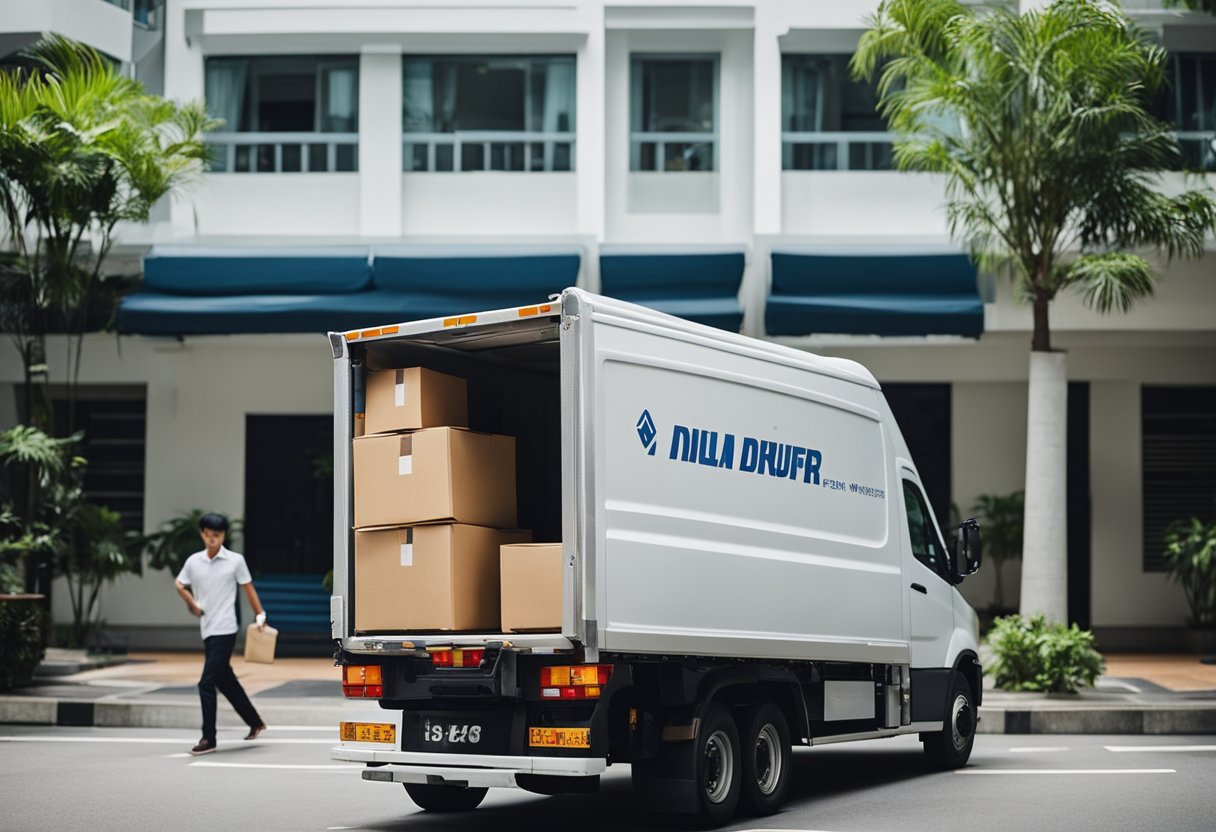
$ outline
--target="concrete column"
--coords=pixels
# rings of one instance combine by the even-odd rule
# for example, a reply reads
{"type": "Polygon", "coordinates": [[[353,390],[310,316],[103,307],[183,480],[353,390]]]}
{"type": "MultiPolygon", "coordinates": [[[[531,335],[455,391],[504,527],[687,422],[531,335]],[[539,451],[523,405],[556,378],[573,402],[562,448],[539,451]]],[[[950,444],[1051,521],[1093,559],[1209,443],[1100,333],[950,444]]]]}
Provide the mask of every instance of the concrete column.
{"type": "Polygon", "coordinates": [[[781,159],[781,56],[776,21],[770,19],[767,6],[757,3],[753,50],[753,93],[752,98],[754,142],[752,150],[753,176],[753,231],[755,235],[775,235],[781,233],[782,216],[781,159]]]}
{"type": "MultiPolygon", "coordinates": [[[[576,84],[576,136],[575,167],[577,182],[577,229],[579,234],[594,237],[597,242],[603,241],[605,232],[606,164],[605,100],[606,96],[606,45],[603,6],[594,7],[587,38],[577,55],[576,84]]],[[[587,257],[594,257],[596,253],[588,251],[587,257]]]]}
{"type": "Polygon", "coordinates": [[[1064,352],[1032,352],[1029,368],[1025,508],[1021,586],[1021,612],[1025,614],[1044,613],[1052,622],[1067,623],[1067,518],[1066,514],[1067,386],[1067,358],[1064,352]]]}
{"type": "Polygon", "coordinates": [[[359,224],[360,234],[365,237],[398,237],[402,235],[402,185],[403,179],[402,156],[402,63],[400,47],[396,45],[368,45],[363,48],[360,58],[359,99],[359,224]]]}
{"type": "MultiPolygon", "coordinates": [[[[205,87],[204,62],[203,52],[196,39],[192,44],[187,38],[187,12],[177,0],[171,0],[165,6],[164,57],[164,97],[184,102],[204,100],[205,87]]],[[[195,211],[190,191],[203,187],[203,182],[195,182],[185,192],[170,197],[170,221],[172,237],[195,237],[195,211]]],[[[236,129],[234,124],[220,129],[236,129]]]]}

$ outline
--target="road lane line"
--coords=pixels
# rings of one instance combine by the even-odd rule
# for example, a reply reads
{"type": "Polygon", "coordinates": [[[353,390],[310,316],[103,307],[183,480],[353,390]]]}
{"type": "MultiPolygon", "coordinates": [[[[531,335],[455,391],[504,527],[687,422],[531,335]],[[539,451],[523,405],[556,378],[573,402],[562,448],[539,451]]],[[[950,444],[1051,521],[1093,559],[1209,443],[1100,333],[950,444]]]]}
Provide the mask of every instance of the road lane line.
{"type": "Polygon", "coordinates": [[[352,764],[281,764],[239,763],[208,761],[200,761],[188,764],[192,767],[258,769],[307,770],[339,770],[356,771],[365,768],[365,766],[352,764]]]}
{"type": "Polygon", "coordinates": [[[1069,747],[1055,746],[1033,746],[1029,747],[1013,747],[1008,749],[1009,752],[1014,753],[1047,752],[1064,752],[1069,750],[1069,747]]]}
{"type": "Polygon", "coordinates": [[[1172,746],[1104,746],[1105,750],[1116,753],[1133,752],[1216,752],[1216,745],[1174,745],[1172,746]]]}
{"type": "MultiPolygon", "coordinates": [[[[0,736],[0,742],[99,743],[130,743],[175,744],[192,743],[197,742],[197,738],[127,737],[100,737],[92,736],[68,737],[41,735],[32,735],[28,736],[0,736]]],[[[241,747],[254,747],[260,745],[278,745],[301,744],[334,745],[338,739],[310,738],[261,738],[247,744],[242,743],[241,747]]]]}
{"type": "Polygon", "coordinates": [[[960,775],[1119,775],[1142,774],[1174,774],[1178,772],[1174,769],[963,769],[953,772],[960,775]]]}

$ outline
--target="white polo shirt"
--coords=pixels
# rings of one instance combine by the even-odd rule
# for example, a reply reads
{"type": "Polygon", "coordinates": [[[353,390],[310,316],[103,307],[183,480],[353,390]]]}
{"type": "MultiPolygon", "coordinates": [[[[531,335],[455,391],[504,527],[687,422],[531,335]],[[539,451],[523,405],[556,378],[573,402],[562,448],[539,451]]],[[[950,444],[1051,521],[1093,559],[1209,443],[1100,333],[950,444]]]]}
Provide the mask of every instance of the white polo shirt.
{"type": "Polygon", "coordinates": [[[190,555],[177,577],[178,581],[191,588],[196,604],[204,610],[200,620],[201,637],[205,639],[211,636],[233,634],[238,631],[235,607],[237,586],[251,583],[252,579],[243,556],[221,547],[215,558],[209,558],[205,549],[190,555]]]}

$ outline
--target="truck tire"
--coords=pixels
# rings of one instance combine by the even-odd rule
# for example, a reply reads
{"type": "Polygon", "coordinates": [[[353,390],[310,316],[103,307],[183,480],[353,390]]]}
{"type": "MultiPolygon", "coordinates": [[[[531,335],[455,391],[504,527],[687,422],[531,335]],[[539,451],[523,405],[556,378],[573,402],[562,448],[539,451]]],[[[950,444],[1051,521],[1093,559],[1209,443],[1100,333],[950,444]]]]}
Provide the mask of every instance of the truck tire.
{"type": "Polygon", "coordinates": [[[934,768],[942,770],[958,769],[966,765],[973,747],[977,720],[973,694],[970,685],[961,673],[955,672],[950,675],[952,679],[944,721],[944,731],[922,734],[924,753],[929,764],[934,768]]]}
{"type": "Polygon", "coordinates": [[[701,722],[697,738],[695,755],[698,804],[697,819],[706,827],[718,826],[729,822],[735,814],[740,799],[743,767],[738,730],[729,710],[719,702],[710,705],[701,722]]]}
{"type": "Polygon", "coordinates": [[[410,798],[424,811],[441,813],[469,811],[478,807],[488,792],[488,788],[478,788],[405,783],[404,786],[410,798]]]}
{"type": "Polygon", "coordinates": [[[742,750],[741,802],[744,812],[755,815],[769,815],[778,811],[785,802],[790,780],[789,772],[792,756],[788,724],[782,711],[771,702],[749,708],[739,722],[740,745],[742,750]]]}

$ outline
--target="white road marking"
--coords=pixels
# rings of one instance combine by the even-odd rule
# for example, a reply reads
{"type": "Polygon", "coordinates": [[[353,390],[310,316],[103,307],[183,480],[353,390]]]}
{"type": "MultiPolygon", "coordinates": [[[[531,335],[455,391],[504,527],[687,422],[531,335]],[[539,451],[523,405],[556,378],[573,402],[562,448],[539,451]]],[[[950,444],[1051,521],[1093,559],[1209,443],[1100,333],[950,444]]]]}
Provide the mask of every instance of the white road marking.
{"type": "Polygon", "coordinates": [[[267,728],[267,731],[321,732],[332,732],[335,736],[338,734],[339,728],[335,725],[327,726],[305,725],[281,725],[275,724],[267,728]]]}
{"type": "Polygon", "coordinates": [[[352,771],[364,769],[363,765],[347,764],[317,764],[313,765],[303,764],[271,764],[237,763],[206,761],[200,761],[188,764],[192,767],[203,767],[257,769],[306,770],[347,770],[352,771]]]}
{"type": "Polygon", "coordinates": [[[1050,752],[1064,752],[1069,750],[1069,747],[1057,746],[1033,746],[1029,747],[1013,747],[1008,749],[1008,752],[1015,753],[1050,752]]]}
{"type": "Polygon", "coordinates": [[[1172,746],[1104,746],[1105,750],[1118,753],[1127,752],[1216,752],[1216,745],[1174,745],[1172,746]]]}
{"type": "Polygon", "coordinates": [[[1175,769],[961,769],[953,773],[961,775],[1117,775],[1142,774],[1172,774],[1177,773],[1175,769]]]}
{"type": "Polygon", "coordinates": [[[188,752],[182,752],[180,753],[176,753],[164,755],[164,757],[168,759],[181,758],[187,758],[193,755],[188,752]]]}
{"type": "MultiPolygon", "coordinates": [[[[26,736],[0,736],[0,742],[48,742],[71,743],[75,742],[92,743],[139,743],[162,744],[188,744],[197,742],[197,737],[185,738],[145,737],[121,737],[89,736],[71,737],[40,735],[30,735],[26,736]]],[[[320,738],[260,738],[254,742],[244,743],[237,747],[253,747],[257,745],[315,744],[333,745],[337,740],[320,738]]],[[[236,745],[237,741],[228,743],[228,746],[236,745]]]]}

